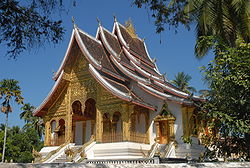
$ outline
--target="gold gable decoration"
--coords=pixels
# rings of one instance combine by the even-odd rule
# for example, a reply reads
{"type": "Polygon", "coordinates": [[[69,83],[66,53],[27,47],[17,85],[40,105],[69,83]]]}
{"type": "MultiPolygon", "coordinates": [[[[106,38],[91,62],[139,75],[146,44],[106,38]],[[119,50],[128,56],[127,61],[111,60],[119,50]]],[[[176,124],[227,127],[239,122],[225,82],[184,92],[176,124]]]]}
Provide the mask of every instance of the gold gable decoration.
{"type": "Polygon", "coordinates": [[[125,26],[127,31],[131,36],[131,37],[136,38],[138,37],[135,31],[135,29],[131,19],[130,17],[129,20],[125,22],[125,26]]]}
{"type": "Polygon", "coordinates": [[[168,108],[168,104],[166,103],[164,103],[161,110],[160,115],[157,116],[156,119],[161,119],[159,118],[164,119],[162,118],[169,119],[174,119],[175,121],[175,117],[174,116],[168,108]]]}

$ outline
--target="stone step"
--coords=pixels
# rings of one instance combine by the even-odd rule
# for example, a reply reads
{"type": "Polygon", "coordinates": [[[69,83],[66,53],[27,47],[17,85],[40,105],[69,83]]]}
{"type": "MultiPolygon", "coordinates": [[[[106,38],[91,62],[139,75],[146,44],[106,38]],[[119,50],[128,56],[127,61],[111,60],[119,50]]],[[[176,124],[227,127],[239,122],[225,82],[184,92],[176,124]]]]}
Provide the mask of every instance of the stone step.
{"type": "Polygon", "coordinates": [[[63,154],[57,158],[52,162],[54,163],[61,163],[66,162],[66,154],[63,154]]]}
{"type": "Polygon", "coordinates": [[[66,162],[66,159],[56,159],[56,160],[52,162],[54,163],[62,163],[66,162]]]}
{"type": "Polygon", "coordinates": [[[176,158],[187,158],[185,157],[189,156],[194,159],[198,159],[201,153],[202,153],[206,150],[205,149],[202,145],[196,144],[192,144],[190,147],[190,149],[186,149],[186,144],[178,144],[178,146],[175,151],[175,154],[176,158]]]}

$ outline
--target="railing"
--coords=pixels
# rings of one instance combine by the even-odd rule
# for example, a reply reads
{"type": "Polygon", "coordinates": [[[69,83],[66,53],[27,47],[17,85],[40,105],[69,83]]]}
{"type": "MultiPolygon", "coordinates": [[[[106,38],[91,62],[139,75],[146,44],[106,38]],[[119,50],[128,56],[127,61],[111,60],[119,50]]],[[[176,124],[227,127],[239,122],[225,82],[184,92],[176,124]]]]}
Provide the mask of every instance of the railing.
{"type": "Polygon", "coordinates": [[[172,149],[173,151],[175,147],[174,146],[174,141],[171,141],[166,147],[165,151],[164,152],[163,157],[167,158],[170,157],[170,153],[172,152],[172,149]]]}
{"type": "Polygon", "coordinates": [[[83,158],[84,160],[84,156],[80,156],[83,154],[85,155],[85,148],[95,141],[95,137],[93,134],[88,142],[87,142],[81,147],[75,151],[72,158],[73,158],[73,161],[78,162],[82,161],[83,158]]]}
{"type": "Polygon", "coordinates": [[[148,157],[152,157],[156,154],[155,153],[157,150],[159,146],[159,145],[156,141],[151,147],[151,148],[148,153],[148,157]]]}
{"type": "Polygon", "coordinates": [[[131,142],[144,143],[146,144],[149,143],[147,138],[147,134],[140,133],[136,132],[131,132],[130,135],[130,140],[131,142]]]}
{"type": "Polygon", "coordinates": [[[102,141],[103,143],[116,142],[122,142],[123,140],[123,134],[121,133],[104,133],[102,136],[102,141]]]}
{"type": "Polygon", "coordinates": [[[158,164],[159,162],[159,158],[139,158],[137,159],[114,159],[92,160],[86,160],[85,163],[94,164],[158,164]]]}
{"type": "Polygon", "coordinates": [[[50,152],[40,161],[43,163],[47,162],[50,158],[64,148],[69,144],[63,143],[65,144],[63,144],[57,148],[57,149],[50,152]]]}

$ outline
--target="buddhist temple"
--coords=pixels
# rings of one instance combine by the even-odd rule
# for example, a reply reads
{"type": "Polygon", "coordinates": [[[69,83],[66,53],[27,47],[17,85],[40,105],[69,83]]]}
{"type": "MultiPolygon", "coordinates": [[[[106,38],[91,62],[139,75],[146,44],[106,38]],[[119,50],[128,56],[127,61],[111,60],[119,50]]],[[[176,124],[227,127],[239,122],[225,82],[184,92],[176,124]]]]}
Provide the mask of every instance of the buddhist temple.
{"type": "Polygon", "coordinates": [[[33,115],[42,117],[45,127],[44,147],[40,152],[41,156],[40,161],[44,163],[65,161],[65,150],[72,151],[71,156],[71,161],[80,162],[84,159],[118,159],[141,158],[158,156],[168,158],[183,158],[190,156],[194,158],[199,157],[204,148],[200,144],[200,137],[203,131],[202,124],[196,113],[195,102],[203,101],[200,97],[187,94],[172,85],[159,70],[156,64],[156,60],[151,58],[147,50],[144,40],[139,38],[136,33],[132,23],[128,22],[124,25],[120,24],[115,18],[112,32],[107,30],[99,23],[98,29],[95,37],[88,34],[74,24],[74,26],[69,44],[66,53],[58,70],[53,77],[55,83],[49,94],[35,111],[33,115]],[[192,139],[192,146],[187,148],[182,139],[192,139]]]}

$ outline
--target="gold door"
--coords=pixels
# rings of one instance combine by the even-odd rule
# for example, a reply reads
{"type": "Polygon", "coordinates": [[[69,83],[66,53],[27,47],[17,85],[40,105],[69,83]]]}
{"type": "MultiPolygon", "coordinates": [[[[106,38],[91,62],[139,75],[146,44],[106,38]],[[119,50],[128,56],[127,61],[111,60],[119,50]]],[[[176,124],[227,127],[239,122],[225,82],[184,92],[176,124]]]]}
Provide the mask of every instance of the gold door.
{"type": "Polygon", "coordinates": [[[162,144],[167,144],[169,141],[169,132],[168,125],[167,121],[161,121],[160,123],[159,121],[159,125],[160,129],[159,127],[160,130],[159,141],[160,139],[159,143],[162,144]]]}

